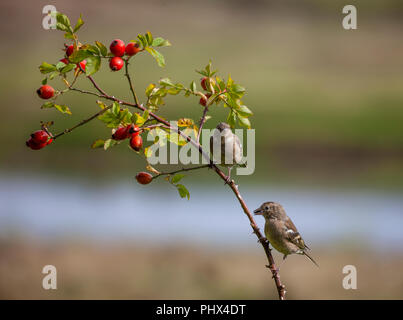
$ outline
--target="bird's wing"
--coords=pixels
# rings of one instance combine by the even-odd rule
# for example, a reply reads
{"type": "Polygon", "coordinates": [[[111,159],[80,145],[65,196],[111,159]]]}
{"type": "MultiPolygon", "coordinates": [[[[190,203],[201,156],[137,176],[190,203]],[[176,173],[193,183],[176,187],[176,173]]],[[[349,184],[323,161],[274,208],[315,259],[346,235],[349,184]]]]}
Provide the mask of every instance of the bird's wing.
{"type": "Polygon", "coordinates": [[[289,241],[290,241],[302,250],[304,250],[308,248],[305,244],[305,243],[297,229],[292,221],[288,216],[284,224],[286,236],[289,241]]]}

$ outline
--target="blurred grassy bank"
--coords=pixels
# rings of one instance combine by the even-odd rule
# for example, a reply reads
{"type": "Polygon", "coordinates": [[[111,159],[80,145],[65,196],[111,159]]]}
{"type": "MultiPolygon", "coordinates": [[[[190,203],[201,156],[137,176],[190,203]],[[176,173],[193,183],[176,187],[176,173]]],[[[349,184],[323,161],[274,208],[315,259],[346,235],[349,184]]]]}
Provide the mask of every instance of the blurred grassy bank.
{"type": "MultiPolygon", "coordinates": [[[[0,299],[276,299],[277,296],[273,282],[265,265],[264,255],[258,246],[253,250],[230,250],[184,246],[164,246],[158,248],[140,244],[135,245],[115,244],[91,244],[77,240],[46,245],[24,240],[22,241],[0,242],[0,299]],[[43,275],[40,270],[49,263],[57,267],[57,290],[43,290],[42,285],[43,275]]],[[[403,280],[401,276],[403,265],[403,256],[376,255],[363,251],[340,251],[324,249],[315,251],[315,256],[321,265],[319,269],[303,256],[290,256],[281,267],[281,278],[287,288],[288,299],[403,299],[403,280]],[[348,264],[356,266],[358,274],[358,290],[345,290],[342,286],[342,268],[348,264]]],[[[281,261],[281,257],[276,254],[277,261],[281,261]]]]}

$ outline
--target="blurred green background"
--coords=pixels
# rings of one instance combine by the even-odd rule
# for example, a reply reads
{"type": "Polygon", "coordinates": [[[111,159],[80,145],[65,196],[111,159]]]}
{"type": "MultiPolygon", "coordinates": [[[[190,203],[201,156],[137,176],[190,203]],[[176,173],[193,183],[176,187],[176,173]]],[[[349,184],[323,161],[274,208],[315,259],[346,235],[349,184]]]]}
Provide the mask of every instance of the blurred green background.
{"type": "MultiPolygon", "coordinates": [[[[313,248],[321,266],[319,271],[301,257],[293,257],[282,266],[282,276],[291,298],[403,298],[402,259],[402,233],[397,227],[403,223],[401,194],[403,186],[403,43],[402,39],[403,3],[397,0],[375,1],[348,1],[358,8],[358,29],[347,31],[341,26],[343,1],[292,0],[282,1],[84,1],[5,1],[0,4],[2,73],[0,88],[2,103],[2,126],[0,158],[1,192],[0,227],[0,298],[276,298],[274,287],[264,267],[264,254],[249,235],[249,226],[231,194],[214,175],[194,172],[185,181],[191,192],[191,201],[184,206],[173,188],[161,181],[145,188],[136,184],[133,178],[145,163],[123,144],[106,152],[88,148],[95,139],[107,137],[111,132],[97,120],[67,135],[40,152],[30,151],[24,144],[30,133],[39,128],[39,121],[55,120],[55,133],[71,126],[98,109],[94,98],[73,93],[63,96],[61,101],[72,109],[73,116],[39,108],[42,102],[35,93],[43,77],[37,68],[43,60],[54,64],[64,55],[62,32],[42,29],[42,6],[51,4],[75,21],[82,12],[85,23],[79,33],[81,42],[100,41],[108,45],[114,37],[128,41],[147,31],[170,40],[172,47],[161,49],[168,65],[161,70],[149,55],[137,55],[132,66],[135,84],[142,101],[146,86],[164,76],[186,84],[200,77],[193,70],[203,68],[210,59],[223,77],[229,74],[248,90],[243,102],[255,112],[251,120],[256,132],[256,170],[254,175],[237,177],[251,210],[266,200],[281,201],[313,248]],[[119,237],[121,227],[128,223],[135,229],[137,220],[129,220],[129,210],[135,211],[139,218],[163,211],[164,215],[148,222],[155,223],[151,235],[163,235],[156,242],[148,239],[147,234],[119,237]],[[55,264],[60,270],[60,287],[55,293],[41,289],[41,267],[46,264],[55,264]],[[343,291],[341,267],[356,263],[360,281],[358,291],[343,291]],[[218,216],[225,211],[219,228],[203,223],[203,213],[208,210],[218,216]],[[222,231],[236,240],[227,243],[218,237],[207,243],[199,239],[222,231]],[[91,201],[81,202],[82,198],[91,199],[95,193],[94,201],[107,202],[108,210],[101,216],[102,207],[98,202],[96,210],[91,201]],[[182,229],[198,228],[198,218],[202,226],[199,237],[182,229]],[[116,221],[120,220],[106,240],[101,236],[116,221]],[[232,232],[230,219],[239,219],[239,230],[232,232]],[[120,210],[128,213],[119,220],[113,216],[120,210]],[[193,214],[193,219],[183,223],[183,216],[193,214]],[[91,229],[94,224],[99,232],[93,235],[91,229]],[[133,202],[124,202],[124,197],[133,197],[133,202]],[[326,229],[334,229],[330,238],[326,229]]],[[[160,115],[172,119],[187,117],[199,120],[201,109],[196,98],[169,97],[160,115]]],[[[95,79],[107,92],[128,101],[131,97],[123,72],[111,73],[105,63],[95,79]]],[[[212,129],[219,120],[225,119],[227,110],[216,108],[206,126],[212,129]]],[[[77,82],[81,88],[91,88],[84,77],[77,82]]],[[[57,89],[63,86],[57,78],[52,83],[57,89]]]]}

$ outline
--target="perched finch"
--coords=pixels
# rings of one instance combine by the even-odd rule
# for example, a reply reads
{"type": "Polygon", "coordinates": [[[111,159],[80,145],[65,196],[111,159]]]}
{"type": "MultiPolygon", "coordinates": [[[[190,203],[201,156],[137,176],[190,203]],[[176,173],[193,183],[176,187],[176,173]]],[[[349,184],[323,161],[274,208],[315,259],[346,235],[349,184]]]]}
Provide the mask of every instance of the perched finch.
{"type": "Polygon", "coordinates": [[[232,167],[236,165],[244,165],[241,163],[242,159],[242,146],[238,137],[238,136],[233,133],[230,127],[227,123],[221,122],[217,126],[213,134],[210,139],[210,150],[214,161],[223,166],[228,167],[228,177],[227,182],[231,181],[230,176],[232,167]]]}
{"type": "Polygon", "coordinates": [[[265,226],[264,230],[266,237],[274,248],[278,251],[284,254],[283,261],[287,256],[287,255],[295,253],[307,256],[317,267],[318,265],[311,256],[307,254],[306,250],[309,250],[291,219],[288,217],[283,207],[279,203],[273,202],[266,202],[253,212],[257,215],[262,215],[265,219],[265,226]]]}

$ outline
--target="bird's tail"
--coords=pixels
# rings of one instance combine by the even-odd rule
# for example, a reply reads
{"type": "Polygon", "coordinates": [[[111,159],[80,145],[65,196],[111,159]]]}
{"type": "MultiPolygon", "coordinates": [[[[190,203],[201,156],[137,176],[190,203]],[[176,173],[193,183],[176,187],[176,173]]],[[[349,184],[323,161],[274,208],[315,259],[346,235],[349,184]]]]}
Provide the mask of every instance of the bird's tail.
{"type": "Polygon", "coordinates": [[[303,255],[307,256],[319,269],[319,266],[313,258],[308,254],[304,251],[303,250],[303,255]]]}

